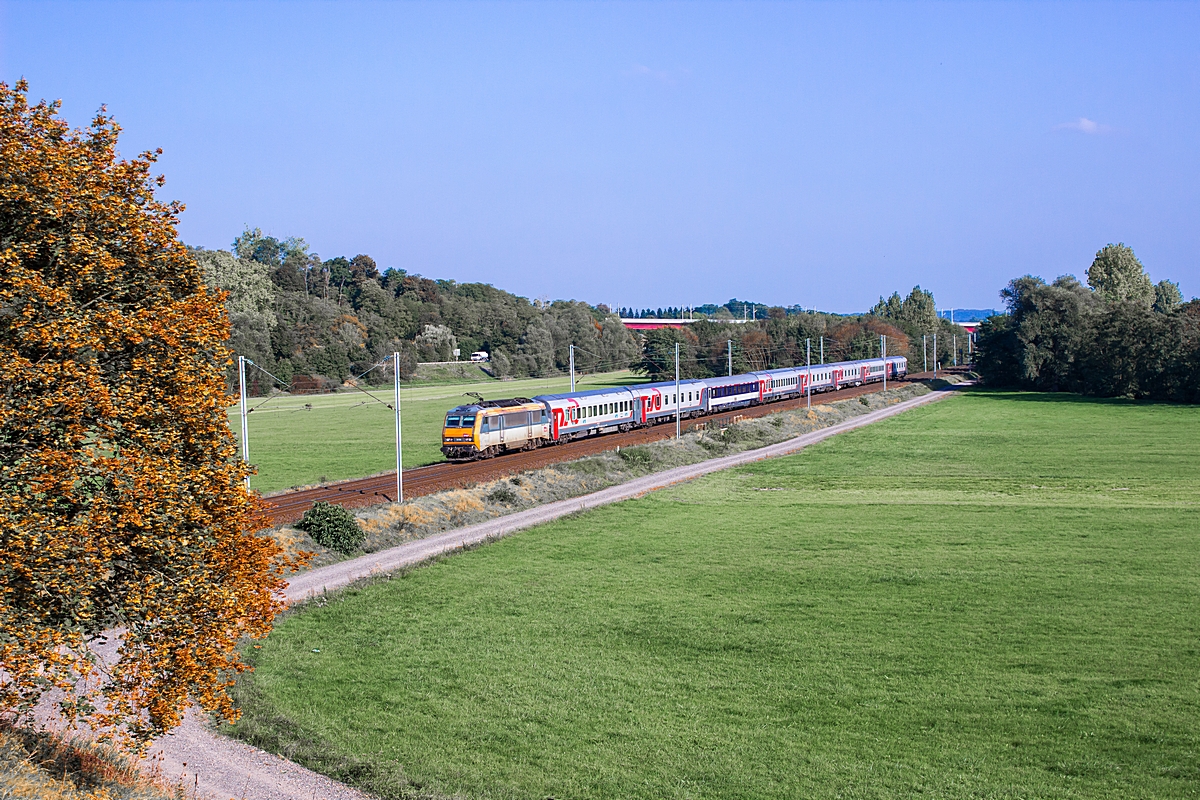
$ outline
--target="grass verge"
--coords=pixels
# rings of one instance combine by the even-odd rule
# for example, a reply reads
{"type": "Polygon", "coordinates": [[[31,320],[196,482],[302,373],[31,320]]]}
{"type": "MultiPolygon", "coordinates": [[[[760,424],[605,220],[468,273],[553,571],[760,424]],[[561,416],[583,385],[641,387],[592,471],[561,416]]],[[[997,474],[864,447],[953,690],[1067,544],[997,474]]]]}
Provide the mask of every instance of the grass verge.
{"type": "Polygon", "coordinates": [[[359,786],[391,798],[416,789],[475,797],[1129,797],[1195,797],[1200,783],[1200,621],[1200,504],[1200,409],[981,392],[928,406],[815,446],[796,456],[750,465],[557,522],[406,574],[342,593],[287,618],[253,655],[257,667],[243,731],[273,715],[330,752],[370,764],[359,786]]]}

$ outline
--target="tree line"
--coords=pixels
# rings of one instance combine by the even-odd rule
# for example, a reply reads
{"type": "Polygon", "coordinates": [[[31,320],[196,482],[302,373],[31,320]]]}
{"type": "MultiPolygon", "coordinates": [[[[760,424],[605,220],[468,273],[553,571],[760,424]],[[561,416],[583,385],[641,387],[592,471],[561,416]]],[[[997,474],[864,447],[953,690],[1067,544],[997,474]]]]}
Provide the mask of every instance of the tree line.
{"type": "MultiPolygon", "coordinates": [[[[362,373],[394,352],[401,353],[401,378],[410,378],[419,362],[450,361],[481,349],[491,355],[490,371],[497,377],[546,376],[569,370],[573,345],[575,370],[582,373],[632,368],[655,381],[674,376],[674,343],[681,344],[681,371],[686,378],[725,374],[731,356],[735,373],[820,362],[822,342],[826,361],[879,356],[879,336],[887,336],[889,353],[922,359],[921,336],[940,331],[939,358],[951,359],[956,326],[937,317],[932,294],[917,287],[904,299],[897,293],[880,301],[869,314],[845,316],[800,310],[798,306],[758,306],[752,321],[733,325],[734,315],[748,304],[735,299],[722,306],[703,306],[708,314],[683,330],[661,329],[644,336],[632,334],[606,305],[574,301],[534,302],[486,284],[430,279],[398,269],[381,270],[368,254],[321,260],[300,237],[278,239],[248,227],[227,250],[192,249],[211,286],[228,292],[227,307],[232,325],[230,347],[288,384],[297,376],[331,387],[362,373]]],[[[684,315],[682,308],[620,312],[643,317],[684,315]]],[[[251,373],[252,393],[269,389],[266,376],[251,373]]]]}
{"type": "Polygon", "coordinates": [[[1200,301],[1183,302],[1178,286],[1167,279],[1154,284],[1131,248],[1121,243],[1108,245],[1098,251],[1087,273],[1087,286],[1070,274],[1049,283],[1030,274],[1014,279],[1000,292],[1009,313],[985,320],[978,334],[978,371],[990,385],[1042,391],[1071,391],[1099,397],[1124,397],[1200,403],[1200,301]]]}
{"type": "Polygon", "coordinates": [[[497,377],[550,375],[569,369],[573,344],[576,370],[586,372],[625,368],[638,356],[639,343],[607,306],[574,301],[534,302],[486,284],[433,280],[398,269],[381,270],[368,254],[322,260],[301,238],[278,239],[248,227],[227,250],[192,249],[212,286],[228,292],[227,307],[232,321],[231,347],[286,382],[298,375],[339,383],[366,370],[395,351],[401,354],[401,377],[410,377],[419,362],[451,361],[481,350],[491,354],[491,370],[497,377]]]}

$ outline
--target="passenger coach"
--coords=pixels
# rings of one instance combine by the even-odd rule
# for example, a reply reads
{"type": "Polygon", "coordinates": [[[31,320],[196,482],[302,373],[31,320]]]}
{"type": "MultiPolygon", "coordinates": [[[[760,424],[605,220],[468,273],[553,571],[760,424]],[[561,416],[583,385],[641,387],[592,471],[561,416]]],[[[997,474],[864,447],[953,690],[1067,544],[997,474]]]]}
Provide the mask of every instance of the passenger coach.
{"type": "Polygon", "coordinates": [[[731,376],[657,383],[482,402],[456,407],[447,413],[443,430],[443,453],[450,460],[485,459],[509,450],[526,449],[667,422],[675,417],[690,418],[859,385],[904,377],[907,373],[907,359],[901,356],[761,371],[731,376]]]}

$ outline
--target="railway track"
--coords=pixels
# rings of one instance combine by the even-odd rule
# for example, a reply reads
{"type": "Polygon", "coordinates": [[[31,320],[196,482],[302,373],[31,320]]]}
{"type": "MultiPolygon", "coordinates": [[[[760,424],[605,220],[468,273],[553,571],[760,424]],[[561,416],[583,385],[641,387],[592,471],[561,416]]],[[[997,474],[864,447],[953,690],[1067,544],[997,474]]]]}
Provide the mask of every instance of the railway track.
{"type": "MultiPolygon", "coordinates": [[[[508,475],[615,449],[674,437],[674,423],[664,423],[652,427],[594,437],[562,445],[553,445],[529,451],[519,451],[483,461],[456,463],[445,462],[404,470],[405,497],[415,497],[497,479],[508,475]]],[[[263,498],[264,506],[260,517],[273,525],[296,522],[315,502],[324,501],[350,508],[359,508],[396,501],[396,475],[393,471],[368,477],[343,481],[317,487],[291,491],[263,498]]],[[[806,398],[799,398],[739,409],[716,415],[681,421],[684,432],[710,426],[725,427],[737,421],[805,407],[806,398]]],[[[815,395],[812,400],[822,403],[848,399],[882,390],[882,383],[874,383],[815,395]]],[[[932,373],[919,373],[888,383],[893,386],[931,379],[932,373]]]]}

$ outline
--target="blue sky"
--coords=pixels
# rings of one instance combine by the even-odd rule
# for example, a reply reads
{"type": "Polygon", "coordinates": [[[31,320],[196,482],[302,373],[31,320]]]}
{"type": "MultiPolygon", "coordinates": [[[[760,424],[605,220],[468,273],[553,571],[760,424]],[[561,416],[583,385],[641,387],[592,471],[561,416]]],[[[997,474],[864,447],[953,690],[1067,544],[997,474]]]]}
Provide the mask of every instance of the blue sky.
{"type": "Polygon", "coordinates": [[[62,98],[64,117],[81,126],[103,102],[124,127],[123,152],[163,146],[164,198],[186,202],[180,233],[191,244],[225,248],[246,224],[280,236],[303,236],[322,257],[369,253],[380,263],[440,278],[488,282],[524,295],[636,306],[695,304],[738,298],[840,311],[863,310],[883,294],[920,284],[934,292],[940,306],[995,307],[1002,284],[1021,273],[1083,275],[1097,248],[1119,240],[1133,246],[1154,279],[1176,279],[1188,298],[1200,293],[1200,4],[602,3],[0,3],[0,79],[28,78],[33,97],[62,98]]]}

